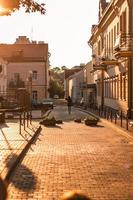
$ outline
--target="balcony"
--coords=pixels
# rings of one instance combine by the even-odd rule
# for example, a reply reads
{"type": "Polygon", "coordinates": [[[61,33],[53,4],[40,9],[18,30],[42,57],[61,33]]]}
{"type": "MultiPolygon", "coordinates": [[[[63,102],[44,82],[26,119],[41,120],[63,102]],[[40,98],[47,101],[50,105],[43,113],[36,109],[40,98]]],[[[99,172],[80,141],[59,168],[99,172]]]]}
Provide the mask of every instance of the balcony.
{"type": "Polygon", "coordinates": [[[81,89],[87,89],[91,88],[95,89],[96,88],[96,84],[94,83],[90,83],[85,82],[81,83],[81,89]]]}
{"type": "Polygon", "coordinates": [[[113,58],[105,57],[107,58],[102,58],[101,63],[99,64],[104,65],[119,65],[119,64],[118,60],[117,60],[113,58]]]}
{"type": "Polygon", "coordinates": [[[116,43],[114,49],[114,55],[116,58],[125,57],[133,57],[133,34],[127,33],[121,33],[119,37],[117,38],[116,43]]]}
{"type": "Polygon", "coordinates": [[[90,72],[92,73],[98,70],[105,70],[106,72],[107,66],[106,64],[93,64],[93,70],[90,72]]]}

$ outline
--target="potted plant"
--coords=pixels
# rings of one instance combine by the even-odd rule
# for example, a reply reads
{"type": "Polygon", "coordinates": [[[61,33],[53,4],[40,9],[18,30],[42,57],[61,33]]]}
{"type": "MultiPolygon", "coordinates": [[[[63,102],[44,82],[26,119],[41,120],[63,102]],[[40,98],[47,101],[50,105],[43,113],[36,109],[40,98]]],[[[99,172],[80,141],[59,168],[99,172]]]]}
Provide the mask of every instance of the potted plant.
{"type": "Polygon", "coordinates": [[[39,123],[46,126],[55,126],[56,125],[56,121],[54,117],[46,117],[39,123]]]}
{"type": "Polygon", "coordinates": [[[87,116],[84,120],[85,124],[88,125],[93,125],[91,126],[96,125],[97,125],[97,124],[99,120],[99,119],[93,116],[87,116]]]}

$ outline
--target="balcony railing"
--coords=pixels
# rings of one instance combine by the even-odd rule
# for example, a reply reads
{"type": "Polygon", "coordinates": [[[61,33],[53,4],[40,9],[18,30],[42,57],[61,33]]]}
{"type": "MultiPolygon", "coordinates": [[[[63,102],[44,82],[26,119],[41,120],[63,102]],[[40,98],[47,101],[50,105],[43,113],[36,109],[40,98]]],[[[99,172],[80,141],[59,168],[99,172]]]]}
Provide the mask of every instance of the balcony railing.
{"type": "Polygon", "coordinates": [[[93,70],[90,72],[92,73],[98,70],[106,70],[107,69],[107,65],[105,64],[93,64],[93,70]]]}
{"type": "Polygon", "coordinates": [[[106,57],[104,58],[103,58],[100,64],[103,65],[119,65],[119,64],[118,60],[117,60],[113,58],[112,59],[107,57],[106,57]]]}
{"type": "Polygon", "coordinates": [[[114,49],[114,53],[115,57],[133,57],[133,34],[127,33],[121,33],[117,39],[116,42],[114,49]]]}
{"type": "Polygon", "coordinates": [[[119,62],[118,61],[113,54],[113,50],[111,49],[103,49],[100,56],[96,56],[96,54],[94,58],[93,56],[93,69],[104,69],[109,65],[119,65],[119,62]]]}
{"type": "Polygon", "coordinates": [[[91,88],[95,89],[96,88],[96,84],[94,83],[90,83],[85,82],[81,83],[81,89],[86,89],[91,88]]]}

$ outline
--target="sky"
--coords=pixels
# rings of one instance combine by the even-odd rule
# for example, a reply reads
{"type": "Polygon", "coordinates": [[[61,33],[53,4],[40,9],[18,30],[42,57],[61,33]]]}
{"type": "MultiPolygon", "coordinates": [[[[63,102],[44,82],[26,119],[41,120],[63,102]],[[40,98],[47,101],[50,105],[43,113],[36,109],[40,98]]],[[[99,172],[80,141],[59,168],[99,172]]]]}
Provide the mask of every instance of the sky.
{"type": "Polygon", "coordinates": [[[40,3],[45,3],[46,13],[45,15],[40,15],[42,14],[36,13],[30,14],[24,13],[23,9],[20,10],[14,13],[10,16],[0,16],[0,43],[14,43],[17,37],[23,35],[28,36],[30,40],[43,41],[49,44],[49,51],[51,55],[50,60],[50,65],[53,67],[59,67],[63,66],[72,67],[76,65],[80,65],[81,63],[85,63],[85,64],[91,60],[91,49],[88,44],[88,41],[91,35],[91,28],[92,24],[97,24],[98,20],[98,12],[99,0],[91,0],[93,1],[87,0],[35,0],[40,3]]]}

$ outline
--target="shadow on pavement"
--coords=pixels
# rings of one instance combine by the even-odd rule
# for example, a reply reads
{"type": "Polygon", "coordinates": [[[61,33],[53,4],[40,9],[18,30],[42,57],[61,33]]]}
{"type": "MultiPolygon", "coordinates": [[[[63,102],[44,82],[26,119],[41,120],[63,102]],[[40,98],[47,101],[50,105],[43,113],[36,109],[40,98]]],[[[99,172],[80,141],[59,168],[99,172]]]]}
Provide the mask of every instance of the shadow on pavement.
{"type": "Polygon", "coordinates": [[[106,128],[102,125],[85,125],[88,126],[96,128],[106,128]]]}
{"type": "Polygon", "coordinates": [[[9,127],[6,123],[3,123],[1,124],[0,125],[1,130],[3,128],[8,128],[9,127]]]}
{"type": "Polygon", "coordinates": [[[0,200],[6,200],[7,196],[7,188],[6,184],[2,179],[0,176],[0,200]]]}
{"type": "Polygon", "coordinates": [[[43,125],[45,126],[43,127],[52,128],[57,128],[62,129],[62,127],[58,125],[52,126],[43,125]]]}
{"type": "Polygon", "coordinates": [[[4,132],[0,126],[0,130],[3,136],[9,150],[13,150],[13,149],[10,144],[4,132]]]}
{"type": "MultiPolygon", "coordinates": [[[[37,180],[36,176],[33,173],[28,167],[20,163],[18,166],[18,169],[16,169],[16,174],[19,174],[19,176],[12,177],[9,181],[11,183],[17,188],[20,190],[24,191],[25,192],[29,192],[31,190],[35,189],[36,184],[37,180]]],[[[13,165],[16,161],[18,157],[16,154],[12,154],[8,156],[5,162],[8,169],[13,166],[13,165]]]]}

